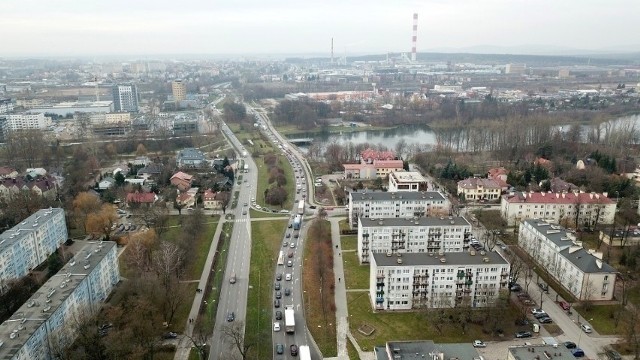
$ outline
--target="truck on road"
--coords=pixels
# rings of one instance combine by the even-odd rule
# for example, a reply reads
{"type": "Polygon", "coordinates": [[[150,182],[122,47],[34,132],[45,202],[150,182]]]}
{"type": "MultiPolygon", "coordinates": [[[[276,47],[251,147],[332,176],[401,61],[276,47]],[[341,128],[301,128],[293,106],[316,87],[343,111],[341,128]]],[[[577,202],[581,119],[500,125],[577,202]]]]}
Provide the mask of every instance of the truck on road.
{"type": "Polygon", "coordinates": [[[297,213],[301,215],[304,214],[305,205],[304,200],[300,200],[298,206],[298,208],[297,213]]]}
{"type": "Polygon", "coordinates": [[[244,165],[244,173],[248,173],[249,171],[249,166],[246,162],[244,165]]]}
{"type": "Polygon", "coordinates": [[[286,333],[290,333],[290,334],[295,332],[295,325],[294,310],[293,306],[289,306],[285,307],[285,329],[286,333]]]}
{"type": "Polygon", "coordinates": [[[301,227],[302,217],[301,215],[296,215],[294,219],[293,225],[293,229],[296,230],[300,230],[301,227]]]}
{"type": "Polygon", "coordinates": [[[299,356],[300,360],[311,360],[311,357],[310,350],[309,346],[304,345],[300,345],[302,346],[299,346],[299,356]]]}

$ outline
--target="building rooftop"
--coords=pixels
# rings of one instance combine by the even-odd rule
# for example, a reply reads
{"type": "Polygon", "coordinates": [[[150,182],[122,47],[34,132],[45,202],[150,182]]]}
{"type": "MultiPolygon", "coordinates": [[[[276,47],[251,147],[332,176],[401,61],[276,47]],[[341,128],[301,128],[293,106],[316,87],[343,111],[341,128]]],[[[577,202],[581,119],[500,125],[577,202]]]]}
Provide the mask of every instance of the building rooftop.
{"type": "Polygon", "coordinates": [[[501,189],[501,185],[496,181],[492,179],[476,178],[468,178],[458,182],[458,186],[465,189],[475,189],[481,186],[487,189],[501,189]]]}
{"type": "Polygon", "coordinates": [[[541,219],[525,219],[523,221],[541,233],[542,235],[561,249],[559,254],[564,257],[585,273],[596,273],[600,272],[613,273],[618,271],[602,261],[601,257],[597,256],[599,253],[592,252],[582,247],[581,242],[576,242],[576,238],[574,234],[561,226],[548,223],[541,219]]]}
{"type": "Polygon", "coordinates": [[[200,150],[193,148],[186,148],[179,151],[177,156],[181,159],[184,160],[204,160],[204,154],[200,150]]]}
{"type": "Polygon", "coordinates": [[[351,200],[355,202],[378,201],[392,200],[396,199],[413,200],[439,200],[443,201],[447,199],[439,192],[435,191],[425,191],[419,192],[415,191],[407,192],[389,192],[365,190],[359,190],[350,193],[351,195],[351,200]]]}
{"type": "Polygon", "coordinates": [[[408,182],[426,182],[427,180],[423,175],[418,172],[414,171],[395,171],[390,174],[390,177],[393,177],[395,181],[399,183],[408,182]]]}
{"type": "Polygon", "coordinates": [[[507,349],[516,360],[538,360],[542,359],[565,360],[573,360],[577,359],[573,355],[570,350],[563,346],[554,347],[551,345],[537,344],[533,345],[512,346],[507,349]]]}
{"type": "Polygon", "coordinates": [[[372,253],[371,255],[375,260],[377,266],[407,266],[430,265],[468,265],[495,264],[506,265],[509,263],[497,252],[478,252],[470,251],[468,252],[451,252],[441,255],[437,253],[433,254],[425,253],[405,253],[398,257],[397,255],[389,256],[384,253],[372,253]],[[402,259],[402,264],[398,263],[398,259],[402,259]],[[444,257],[445,262],[441,262],[444,257]]]}
{"type": "Polygon", "coordinates": [[[60,214],[64,215],[64,210],[60,208],[50,208],[48,209],[41,209],[23,221],[0,235],[0,252],[4,251],[5,249],[37,229],[39,225],[60,214]]]}
{"type": "Polygon", "coordinates": [[[573,192],[562,193],[542,192],[518,192],[512,195],[504,195],[503,198],[509,203],[539,203],[562,204],[604,204],[602,205],[614,204],[615,202],[607,197],[608,193],[588,193],[575,191],[573,192]]]}
{"type": "Polygon", "coordinates": [[[430,340],[424,340],[422,341],[401,341],[387,342],[386,347],[379,347],[375,349],[378,351],[384,351],[388,352],[386,355],[377,359],[386,359],[419,360],[439,358],[433,356],[442,353],[444,359],[452,359],[471,360],[478,357],[478,353],[471,343],[459,343],[437,344],[430,340]]]}
{"type": "Polygon", "coordinates": [[[363,227],[385,227],[416,226],[414,227],[423,226],[472,226],[464,217],[458,217],[450,216],[448,217],[422,217],[406,219],[402,218],[379,218],[375,219],[362,217],[360,221],[363,227]]]}
{"type": "Polygon", "coordinates": [[[24,304],[7,320],[0,325],[0,343],[5,343],[0,348],[0,359],[11,359],[24,345],[35,331],[54,314],[76,288],[95,268],[116,244],[115,242],[85,242],[81,249],[57,274],[52,277],[24,304]]]}

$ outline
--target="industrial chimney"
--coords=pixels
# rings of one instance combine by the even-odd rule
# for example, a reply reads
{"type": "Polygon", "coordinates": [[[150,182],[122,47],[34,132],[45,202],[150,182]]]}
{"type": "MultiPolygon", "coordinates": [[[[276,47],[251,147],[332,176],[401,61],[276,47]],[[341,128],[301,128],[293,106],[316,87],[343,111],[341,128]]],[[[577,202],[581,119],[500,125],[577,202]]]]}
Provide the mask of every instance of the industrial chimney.
{"type": "Polygon", "coordinates": [[[412,44],[411,61],[414,62],[416,61],[417,38],[418,14],[414,12],[413,17],[413,25],[412,44]]]}

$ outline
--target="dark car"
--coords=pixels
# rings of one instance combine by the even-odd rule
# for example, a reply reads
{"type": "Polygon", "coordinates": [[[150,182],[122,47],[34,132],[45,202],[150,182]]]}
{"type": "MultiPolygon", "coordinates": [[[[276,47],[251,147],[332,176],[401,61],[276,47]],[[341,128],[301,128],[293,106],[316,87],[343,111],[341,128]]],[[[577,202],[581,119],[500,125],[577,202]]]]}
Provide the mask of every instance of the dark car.
{"type": "Polygon", "coordinates": [[[173,332],[168,332],[164,334],[163,333],[163,338],[166,339],[173,339],[177,338],[177,333],[173,332]]]}
{"type": "Polygon", "coordinates": [[[275,295],[276,299],[281,299],[282,295],[282,293],[280,291],[276,291],[275,295]]]}
{"type": "Polygon", "coordinates": [[[281,287],[280,282],[276,282],[274,286],[274,288],[276,291],[280,290],[281,287]]]}
{"type": "Polygon", "coordinates": [[[559,304],[563,310],[567,311],[570,310],[570,304],[564,301],[560,301],[559,304]]]}
{"type": "Polygon", "coordinates": [[[573,342],[569,341],[565,341],[567,342],[564,342],[564,346],[568,349],[573,349],[577,347],[577,345],[573,342]]]}
{"type": "Polygon", "coordinates": [[[548,292],[548,285],[543,283],[539,283],[538,285],[542,291],[548,292]]]}
{"type": "Polygon", "coordinates": [[[285,296],[290,296],[291,294],[291,290],[289,288],[285,288],[284,293],[285,296]]]}
{"type": "Polygon", "coordinates": [[[290,350],[291,356],[297,356],[298,354],[298,349],[297,345],[293,344],[290,346],[290,350]]]}
{"type": "Polygon", "coordinates": [[[554,321],[549,317],[543,317],[544,318],[540,318],[538,321],[542,324],[552,323],[554,321]]]}
{"type": "Polygon", "coordinates": [[[286,236],[286,238],[290,238],[291,237],[291,233],[287,233],[286,236]]]}
{"type": "Polygon", "coordinates": [[[282,275],[281,273],[277,273],[276,275],[276,279],[277,281],[281,281],[282,279],[282,275]]]}
{"type": "Polygon", "coordinates": [[[227,316],[227,321],[229,322],[233,322],[235,320],[235,316],[234,312],[229,312],[227,316]]]}
{"type": "Polygon", "coordinates": [[[292,224],[290,222],[288,225],[288,228],[292,228],[292,224]]]}
{"type": "Polygon", "coordinates": [[[571,352],[572,353],[574,357],[584,357],[585,355],[583,350],[579,348],[574,348],[576,349],[572,349],[571,352]]]}
{"type": "Polygon", "coordinates": [[[299,238],[299,234],[297,232],[294,236],[294,238],[297,238],[295,239],[299,238]]]}
{"type": "Polygon", "coordinates": [[[513,292],[518,292],[522,290],[522,287],[518,284],[516,283],[514,284],[510,287],[510,290],[513,292]]]}
{"type": "Polygon", "coordinates": [[[286,240],[283,244],[283,247],[288,247],[289,244],[286,240]]]}
{"type": "Polygon", "coordinates": [[[282,311],[279,310],[275,312],[275,319],[278,320],[282,320],[282,311]]]}
{"type": "Polygon", "coordinates": [[[540,319],[545,317],[549,317],[549,315],[547,313],[543,312],[542,313],[538,313],[533,316],[537,319],[540,319]]]}
{"type": "Polygon", "coordinates": [[[280,308],[280,300],[276,299],[274,301],[274,307],[276,308],[280,308]]]}
{"type": "Polygon", "coordinates": [[[531,332],[527,331],[519,331],[521,332],[517,332],[515,335],[516,338],[528,338],[532,336],[531,332]]]}
{"type": "Polygon", "coordinates": [[[283,354],[284,352],[284,345],[279,343],[277,343],[276,346],[276,353],[279,354],[283,354]]]}

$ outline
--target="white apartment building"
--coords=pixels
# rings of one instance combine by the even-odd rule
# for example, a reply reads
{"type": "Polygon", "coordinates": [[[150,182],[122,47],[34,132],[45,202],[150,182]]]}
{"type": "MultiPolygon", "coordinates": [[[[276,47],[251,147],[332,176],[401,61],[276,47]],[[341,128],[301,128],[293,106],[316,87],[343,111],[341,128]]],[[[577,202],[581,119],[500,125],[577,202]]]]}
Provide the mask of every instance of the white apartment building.
{"type": "Polygon", "coordinates": [[[418,172],[414,171],[394,171],[389,174],[388,192],[407,191],[415,191],[426,190],[427,184],[427,179],[418,172]]]}
{"type": "Polygon", "coordinates": [[[0,235],[0,282],[7,280],[19,278],[26,275],[34,268],[42,263],[68,239],[64,210],[60,208],[50,208],[40,210],[22,222],[0,235]]]}
{"type": "Polygon", "coordinates": [[[11,318],[0,324],[0,359],[15,360],[53,359],[49,346],[61,342],[65,344],[77,335],[72,332],[65,332],[65,336],[59,336],[64,326],[75,315],[95,313],[119,281],[119,271],[117,259],[117,245],[113,242],[86,242],[73,259],[43,285],[11,318]]]}
{"type": "Polygon", "coordinates": [[[377,310],[406,310],[426,308],[477,307],[491,306],[499,296],[499,292],[507,287],[510,265],[498,252],[479,253],[468,252],[431,254],[423,253],[411,253],[399,255],[372,253],[370,265],[370,299],[373,308],[377,310]]]}
{"type": "Polygon", "coordinates": [[[560,226],[551,224],[541,219],[527,219],[522,221],[519,227],[519,245],[542,267],[566,289],[579,300],[613,300],[617,270],[602,261],[602,253],[584,249],[581,242],[576,240],[574,234],[560,226]]]}
{"type": "Polygon", "coordinates": [[[596,224],[613,224],[616,208],[616,202],[608,198],[606,193],[589,193],[574,191],[565,193],[539,192],[518,192],[508,195],[503,195],[501,201],[501,214],[510,227],[525,219],[542,218],[554,223],[572,227],[576,226],[576,219],[579,227],[590,227],[596,224]]]}
{"type": "Polygon", "coordinates": [[[349,223],[352,229],[357,226],[358,218],[362,217],[369,218],[407,218],[431,216],[448,216],[450,209],[450,202],[442,193],[435,191],[427,191],[415,192],[411,191],[389,192],[362,190],[353,192],[349,193],[349,223]]]}
{"type": "Polygon", "coordinates": [[[358,222],[357,249],[358,257],[361,263],[368,263],[371,253],[437,253],[441,251],[448,252],[461,252],[468,249],[471,236],[472,225],[463,217],[449,217],[396,218],[360,218],[358,222]]]}
{"type": "Polygon", "coordinates": [[[50,118],[45,116],[44,113],[23,113],[19,114],[8,114],[0,116],[0,122],[2,122],[3,128],[6,131],[14,131],[30,129],[44,129],[52,124],[50,118]]]}
{"type": "Polygon", "coordinates": [[[13,103],[12,103],[11,99],[7,98],[0,98],[0,114],[7,113],[13,111],[14,107],[13,103]]]}

